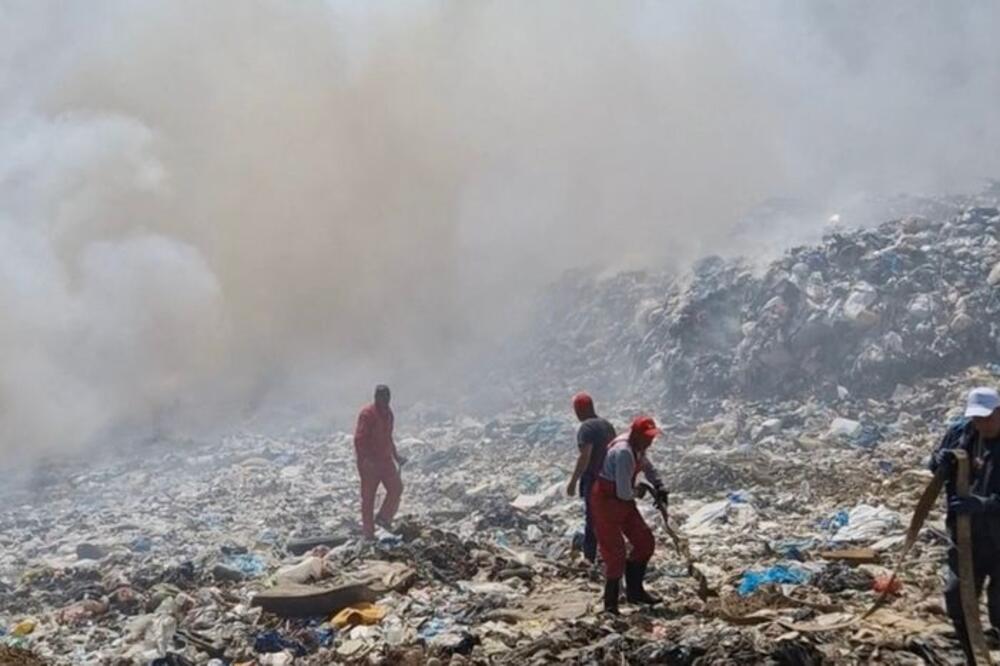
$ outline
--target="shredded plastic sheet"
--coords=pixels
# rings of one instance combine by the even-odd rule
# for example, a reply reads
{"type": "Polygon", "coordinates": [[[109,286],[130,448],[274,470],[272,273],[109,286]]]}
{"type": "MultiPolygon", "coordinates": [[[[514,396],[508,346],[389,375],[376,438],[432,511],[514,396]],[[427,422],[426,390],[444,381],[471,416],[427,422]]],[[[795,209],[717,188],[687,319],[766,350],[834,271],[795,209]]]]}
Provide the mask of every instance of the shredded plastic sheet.
{"type": "Polygon", "coordinates": [[[807,570],[784,564],[779,564],[760,570],[751,570],[744,573],[737,591],[742,596],[749,596],[758,590],[761,586],[773,584],[788,584],[797,585],[805,583],[810,579],[811,575],[807,570]]]}

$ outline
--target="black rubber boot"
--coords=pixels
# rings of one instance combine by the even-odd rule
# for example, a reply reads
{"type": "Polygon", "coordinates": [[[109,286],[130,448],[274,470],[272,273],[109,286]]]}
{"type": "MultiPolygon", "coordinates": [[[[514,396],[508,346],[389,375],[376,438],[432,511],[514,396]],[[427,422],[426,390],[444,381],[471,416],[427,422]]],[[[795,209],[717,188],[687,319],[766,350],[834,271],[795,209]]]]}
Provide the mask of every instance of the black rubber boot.
{"type": "Polygon", "coordinates": [[[647,567],[647,562],[626,562],[625,570],[626,588],[626,598],[630,603],[634,603],[652,605],[660,603],[660,599],[651,595],[645,591],[643,583],[647,567]]]}
{"type": "Polygon", "coordinates": [[[613,615],[619,615],[619,610],[620,578],[610,579],[605,580],[604,596],[603,600],[604,606],[604,612],[613,615]]]}

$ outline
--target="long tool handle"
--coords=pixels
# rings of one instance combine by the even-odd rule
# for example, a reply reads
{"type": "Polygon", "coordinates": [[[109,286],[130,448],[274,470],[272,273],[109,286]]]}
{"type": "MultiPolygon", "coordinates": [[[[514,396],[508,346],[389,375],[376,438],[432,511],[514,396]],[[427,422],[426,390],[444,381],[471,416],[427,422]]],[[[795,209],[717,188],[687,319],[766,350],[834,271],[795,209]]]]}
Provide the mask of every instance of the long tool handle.
{"type": "Polygon", "coordinates": [[[690,551],[688,541],[676,533],[670,524],[669,517],[666,504],[658,500],[653,488],[647,484],[640,484],[649,495],[662,518],[665,530],[673,542],[678,553],[686,562],[688,574],[697,581],[699,587],[698,592],[699,597],[703,602],[710,596],[717,596],[717,592],[710,588],[706,577],[698,567],[690,551]]]}
{"type": "MultiPolygon", "coordinates": [[[[957,536],[960,597],[967,635],[974,657],[974,664],[988,665],[992,663],[983,632],[974,575],[972,547],[971,518],[968,514],[958,514],[957,519],[957,536]]],[[[955,449],[953,453],[957,462],[957,478],[956,489],[959,496],[964,497],[970,495],[969,482],[969,462],[965,450],[955,449]]]]}
{"type": "Polygon", "coordinates": [[[914,510],[907,532],[903,548],[898,558],[896,568],[892,573],[889,582],[873,604],[861,618],[866,618],[883,606],[892,593],[893,584],[904,570],[907,563],[907,557],[916,542],[922,527],[931,509],[937,500],[945,481],[944,471],[939,471],[925,488],[914,510]]]}

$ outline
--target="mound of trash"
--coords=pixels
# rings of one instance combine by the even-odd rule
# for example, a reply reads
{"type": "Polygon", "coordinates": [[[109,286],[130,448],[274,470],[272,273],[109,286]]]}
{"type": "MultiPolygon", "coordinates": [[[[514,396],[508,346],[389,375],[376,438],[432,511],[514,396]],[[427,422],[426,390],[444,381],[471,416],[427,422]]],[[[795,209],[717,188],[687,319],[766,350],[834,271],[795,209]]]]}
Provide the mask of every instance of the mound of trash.
{"type": "Polygon", "coordinates": [[[973,365],[992,362],[1000,349],[1000,327],[995,322],[1000,309],[1000,212],[994,207],[972,206],[944,220],[910,215],[870,229],[832,231],[818,244],[790,249],[783,257],[761,268],[742,259],[704,258],[688,274],[628,273],[604,279],[574,273],[555,286],[520,346],[528,349],[496,385],[515,384],[524,400],[546,400],[558,404],[580,387],[587,387],[614,401],[630,401],[663,409],[719,410],[722,399],[772,400],[804,395],[826,399],[842,387],[859,396],[886,398],[898,385],[948,375],[973,365]]]}
{"type": "MultiPolygon", "coordinates": [[[[940,569],[946,550],[941,507],[936,507],[888,606],[850,627],[844,619],[861,616],[887,584],[914,504],[927,481],[926,458],[969,385],[998,381],[991,367],[974,367],[947,380],[924,380],[897,391],[907,399],[880,401],[839,394],[829,400],[727,401],[725,414],[709,420],[679,421],[651,450],[671,490],[670,515],[674,530],[684,538],[714,596],[705,597],[651,504],[640,505],[658,540],[648,584],[666,603],[654,612],[627,606],[618,620],[600,616],[601,576],[578,555],[583,504],[563,490],[575,458],[574,422],[569,414],[532,415],[515,410],[482,423],[466,416],[419,425],[402,410],[397,416],[399,449],[406,457],[403,514],[391,531],[379,530],[373,543],[359,540],[357,480],[350,434],[288,438],[241,435],[206,444],[170,442],[144,449],[141,457],[52,468],[31,490],[5,490],[0,522],[0,644],[24,663],[272,665],[343,663],[465,664],[716,663],[917,663],[915,659],[947,660],[959,654],[941,605],[940,569]],[[442,467],[440,451],[462,450],[454,465],[442,467]]],[[[620,405],[606,413],[622,429],[632,408],[620,405]]]]}
{"type": "Polygon", "coordinates": [[[391,530],[379,529],[373,542],[360,540],[358,481],[350,432],[273,436],[237,433],[213,441],[154,441],[119,457],[52,461],[26,485],[0,477],[0,663],[255,666],[346,664],[905,664],[953,662],[962,655],[942,606],[941,568],[947,547],[942,506],[932,509],[902,578],[891,578],[915,503],[928,482],[927,457],[971,386],[998,384],[995,286],[1000,283],[997,209],[969,206],[944,221],[910,216],[869,230],[838,231],[759,270],[737,260],[705,259],[686,277],[633,272],[602,280],[576,273],[552,292],[543,330],[524,348],[531,363],[496,370],[520,398],[484,417],[416,406],[396,412],[396,443],[405,458],[402,514],[391,530]],[[653,611],[623,604],[622,618],[600,615],[602,575],[579,556],[584,507],[564,490],[577,452],[569,396],[582,388],[596,393],[598,410],[622,431],[638,411],[650,411],[667,429],[650,451],[670,490],[670,532],[652,503],[640,507],[657,538],[647,586],[665,602],[653,611]],[[877,612],[863,616],[882,593],[888,600],[877,612]]]}

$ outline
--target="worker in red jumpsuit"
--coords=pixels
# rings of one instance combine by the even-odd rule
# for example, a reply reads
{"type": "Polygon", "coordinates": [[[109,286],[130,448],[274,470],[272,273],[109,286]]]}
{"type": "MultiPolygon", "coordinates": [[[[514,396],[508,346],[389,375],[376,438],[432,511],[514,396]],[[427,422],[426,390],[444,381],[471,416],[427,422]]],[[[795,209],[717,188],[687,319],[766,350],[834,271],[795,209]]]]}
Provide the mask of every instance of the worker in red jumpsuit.
{"type": "Polygon", "coordinates": [[[666,492],[660,479],[647,456],[648,449],[660,431],[651,417],[640,416],[634,420],[628,433],[618,437],[609,445],[602,468],[591,491],[591,502],[598,545],[605,568],[604,610],[617,615],[622,574],[626,578],[626,598],[630,603],[653,604],[661,601],[644,590],[644,581],[647,567],[654,550],[654,536],[636,506],[636,478],[641,470],[651,483],[660,499],[665,499],[666,492]],[[631,553],[626,555],[626,539],[631,546],[631,553]]]}
{"type": "Polygon", "coordinates": [[[393,440],[394,416],[390,408],[390,389],[384,385],[378,385],[375,390],[374,403],[362,408],[358,418],[354,440],[357,464],[360,478],[362,525],[364,538],[374,538],[375,524],[390,530],[392,520],[398,510],[403,487],[399,469],[406,461],[398,453],[393,440]],[[377,491],[380,484],[385,487],[386,495],[377,516],[373,515],[377,491]]]}

